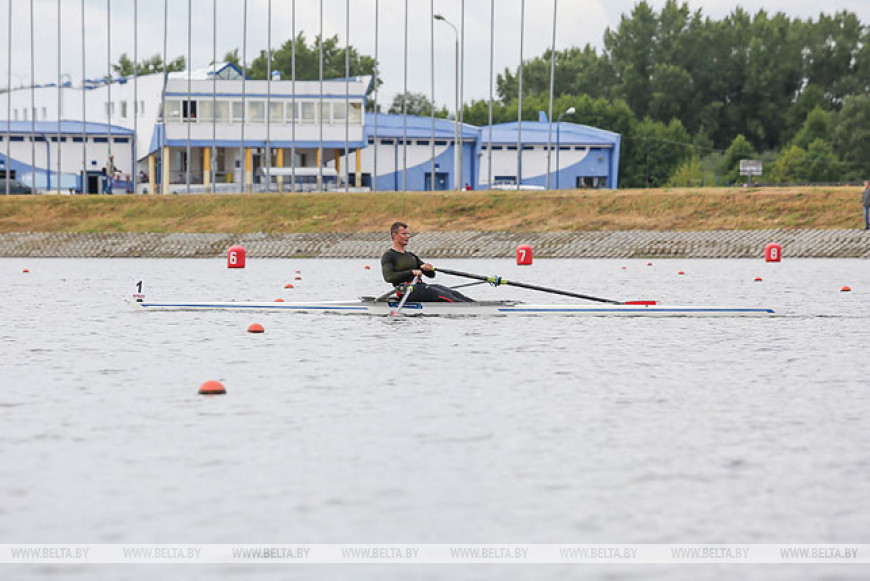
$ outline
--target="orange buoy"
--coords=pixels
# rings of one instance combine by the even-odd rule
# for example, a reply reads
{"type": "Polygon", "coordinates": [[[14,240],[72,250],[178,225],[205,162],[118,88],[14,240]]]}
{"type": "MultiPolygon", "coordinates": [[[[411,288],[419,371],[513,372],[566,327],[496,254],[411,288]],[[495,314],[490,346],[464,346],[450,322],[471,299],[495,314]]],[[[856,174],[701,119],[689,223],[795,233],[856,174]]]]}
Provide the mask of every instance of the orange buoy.
{"type": "Polygon", "coordinates": [[[294,288],[293,284],[290,283],[286,283],[284,287],[286,289],[290,289],[294,288]]]}
{"type": "Polygon", "coordinates": [[[246,256],[246,251],[244,247],[236,245],[229,247],[227,254],[227,268],[245,268],[246,256]]]}
{"type": "Polygon", "coordinates": [[[676,274],[681,275],[685,275],[685,272],[683,271],[678,271],[678,273],[676,274]]]}
{"type": "Polygon", "coordinates": [[[219,382],[214,380],[209,380],[202,384],[199,389],[199,394],[206,395],[222,395],[226,394],[226,390],[224,386],[219,382]]]}
{"type": "Polygon", "coordinates": [[[257,323],[253,323],[248,327],[247,331],[250,333],[264,333],[264,327],[261,325],[257,323]]]}
{"type": "Polygon", "coordinates": [[[762,277],[755,277],[754,282],[761,282],[763,281],[762,277]]]}
{"type": "Polygon", "coordinates": [[[516,250],[516,261],[518,265],[531,265],[533,262],[533,248],[529,245],[519,245],[516,250]]]}
{"type": "Polygon", "coordinates": [[[842,292],[849,292],[851,291],[851,287],[849,286],[844,286],[839,290],[842,292]]]}
{"type": "Polygon", "coordinates": [[[285,302],[283,298],[278,298],[273,301],[275,302],[285,302]]]}
{"type": "Polygon", "coordinates": [[[782,248],[780,244],[776,243],[768,243],[765,248],[765,258],[766,262],[780,262],[782,255],[782,248]]]}

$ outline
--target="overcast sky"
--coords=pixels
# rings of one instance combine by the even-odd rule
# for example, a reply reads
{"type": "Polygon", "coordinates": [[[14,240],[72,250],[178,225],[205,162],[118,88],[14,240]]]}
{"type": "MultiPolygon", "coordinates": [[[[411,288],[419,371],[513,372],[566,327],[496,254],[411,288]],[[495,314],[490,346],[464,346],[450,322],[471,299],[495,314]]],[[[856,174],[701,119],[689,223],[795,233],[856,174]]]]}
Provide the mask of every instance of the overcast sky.
{"type": "MultiPolygon", "coordinates": [[[[108,54],[108,7],[111,3],[111,56],[114,63],[121,53],[133,54],[133,0],[85,0],[86,76],[95,77],[106,75],[108,54]]],[[[606,27],[617,27],[621,16],[632,11],[635,0],[559,0],[557,48],[590,44],[601,48],[606,27]]],[[[192,0],[192,67],[205,67],[212,59],[212,6],[217,3],[217,52],[219,60],[229,50],[242,47],[243,0],[192,0]]],[[[465,0],[465,101],[489,98],[490,0],[465,0]]],[[[379,54],[384,81],[379,101],[386,103],[403,90],[403,25],[405,0],[380,0],[379,54]]],[[[409,0],[408,90],[430,94],[430,0],[409,0]]],[[[58,75],[58,0],[33,0],[35,16],[35,82],[54,82],[58,75]]],[[[0,0],[0,22],[5,22],[12,2],[12,86],[30,85],[30,0],[0,0]]],[[[739,4],[752,13],[762,9],[805,19],[817,17],[822,8],[828,13],[846,10],[856,13],[863,23],[870,24],[870,0],[834,0],[823,4],[812,0],[744,0],[739,4]]],[[[520,55],[520,0],[495,0],[495,74],[507,68],[516,69],[520,55]]],[[[62,70],[78,84],[82,74],[81,0],[60,0],[62,70]]],[[[525,59],[540,55],[552,42],[553,0],[525,0],[525,59]]],[[[435,28],[436,103],[453,107],[454,35],[447,25],[437,22],[435,28]]],[[[139,0],[139,60],[163,51],[163,1],[139,0]]],[[[366,54],[374,54],[375,0],[350,0],[350,43],[366,54]]],[[[267,46],[269,0],[248,0],[248,62],[267,46]]],[[[171,59],[187,53],[187,0],[170,0],[168,54],[171,59]]],[[[291,36],[291,0],[272,0],[272,47],[277,47],[291,36]]],[[[338,34],[344,44],[346,0],[324,0],[324,35],[338,34]]],[[[320,30],[319,0],[297,0],[297,29],[305,31],[309,40],[320,30]]],[[[688,0],[689,7],[715,19],[725,17],[737,4],[732,0],[688,0]]],[[[462,0],[434,0],[435,9],[459,27],[462,0]]],[[[0,86],[7,84],[8,26],[0,30],[0,86]]],[[[657,10],[666,0],[649,0],[657,10]]]]}

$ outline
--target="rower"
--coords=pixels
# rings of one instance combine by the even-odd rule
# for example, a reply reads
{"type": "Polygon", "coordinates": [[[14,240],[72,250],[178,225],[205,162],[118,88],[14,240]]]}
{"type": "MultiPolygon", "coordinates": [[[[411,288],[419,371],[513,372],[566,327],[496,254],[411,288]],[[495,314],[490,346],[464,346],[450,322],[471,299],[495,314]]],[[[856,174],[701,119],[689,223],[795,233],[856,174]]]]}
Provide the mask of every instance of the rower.
{"type": "MultiPolygon", "coordinates": [[[[383,255],[381,261],[383,278],[388,283],[397,286],[412,282],[417,277],[435,278],[435,269],[431,264],[423,262],[419,257],[406,249],[411,237],[407,224],[400,222],[395,222],[390,229],[392,245],[383,255]]],[[[422,281],[414,284],[413,291],[408,298],[408,302],[475,302],[470,298],[446,286],[435,284],[427,284],[422,281]]]]}

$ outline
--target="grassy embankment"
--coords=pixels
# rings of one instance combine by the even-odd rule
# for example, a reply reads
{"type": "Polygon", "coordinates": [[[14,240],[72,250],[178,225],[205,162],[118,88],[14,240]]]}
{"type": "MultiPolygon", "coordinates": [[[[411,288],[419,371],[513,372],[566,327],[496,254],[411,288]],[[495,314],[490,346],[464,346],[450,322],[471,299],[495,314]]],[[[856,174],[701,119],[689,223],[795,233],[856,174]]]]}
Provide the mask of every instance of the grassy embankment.
{"type": "Polygon", "coordinates": [[[218,232],[222,233],[361,232],[382,231],[397,218],[409,222],[415,232],[463,230],[535,232],[558,231],[629,230],[816,229],[852,229],[862,225],[860,188],[848,187],[745,188],[628,190],[618,191],[307,194],[128,196],[0,196],[0,232],[218,232]]]}

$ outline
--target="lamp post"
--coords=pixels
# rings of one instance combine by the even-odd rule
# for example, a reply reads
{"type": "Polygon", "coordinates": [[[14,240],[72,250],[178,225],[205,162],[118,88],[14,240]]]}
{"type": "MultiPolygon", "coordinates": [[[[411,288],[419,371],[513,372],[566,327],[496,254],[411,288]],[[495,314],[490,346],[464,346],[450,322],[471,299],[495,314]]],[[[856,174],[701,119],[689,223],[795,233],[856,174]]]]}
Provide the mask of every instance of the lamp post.
{"type": "MultiPolygon", "coordinates": [[[[461,165],[462,148],[460,144],[459,113],[459,34],[457,28],[448,20],[443,15],[435,14],[433,19],[441,21],[448,25],[453,29],[455,36],[455,84],[454,145],[454,165],[455,185],[457,190],[460,190],[463,177],[462,175],[455,176],[461,165]]],[[[434,101],[431,106],[434,107],[434,101]]]]}
{"type": "Polygon", "coordinates": [[[559,163],[560,157],[560,125],[561,121],[565,116],[569,115],[573,115],[577,110],[572,106],[562,113],[559,116],[557,120],[557,140],[556,163],[556,190],[560,189],[560,173],[559,175],[560,168],[559,163]]]}

